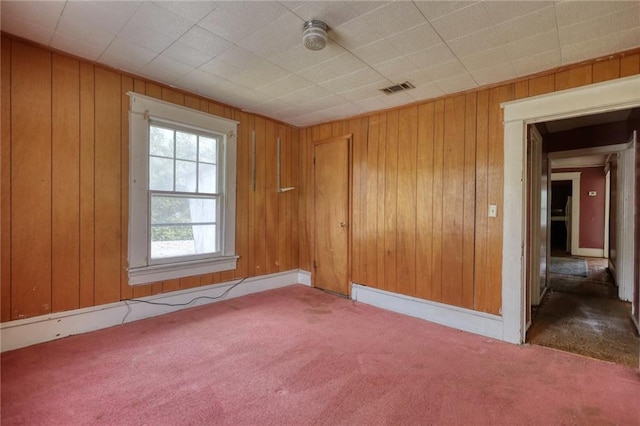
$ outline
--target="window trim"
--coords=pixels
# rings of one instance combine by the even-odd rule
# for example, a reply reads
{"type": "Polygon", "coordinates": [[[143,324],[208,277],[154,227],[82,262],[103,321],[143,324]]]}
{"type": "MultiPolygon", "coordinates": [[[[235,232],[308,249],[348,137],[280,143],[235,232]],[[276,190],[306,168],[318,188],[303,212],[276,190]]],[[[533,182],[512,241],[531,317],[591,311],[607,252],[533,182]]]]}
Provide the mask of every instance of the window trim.
{"type": "Polygon", "coordinates": [[[149,97],[133,92],[127,92],[130,98],[129,121],[129,209],[128,232],[128,279],[131,286],[194,275],[198,275],[235,269],[239,257],[235,252],[236,190],[237,121],[217,116],[149,97]],[[149,249],[149,214],[151,193],[148,182],[149,120],[183,128],[198,130],[223,135],[223,172],[219,173],[222,178],[222,226],[221,249],[218,255],[204,259],[194,259],[182,260],[169,263],[158,263],[151,261],[149,249]]]}

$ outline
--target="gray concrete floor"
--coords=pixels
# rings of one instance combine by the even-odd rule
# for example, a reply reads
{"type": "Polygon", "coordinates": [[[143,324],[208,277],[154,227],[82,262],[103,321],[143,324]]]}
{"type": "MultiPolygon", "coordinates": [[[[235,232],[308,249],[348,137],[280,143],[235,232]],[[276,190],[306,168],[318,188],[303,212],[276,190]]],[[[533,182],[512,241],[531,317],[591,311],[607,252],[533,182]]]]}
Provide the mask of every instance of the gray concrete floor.
{"type": "Polygon", "coordinates": [[[534,314],[532,325],[527,334],[527,342],[630,366],[639,367],[640,341],[631,318],[631,304],[617,299],[617,290],[606,268],[606,259],[588,259],[589,277],[580,277],[550,273],[550,288],[543,301],[534,314]]]}

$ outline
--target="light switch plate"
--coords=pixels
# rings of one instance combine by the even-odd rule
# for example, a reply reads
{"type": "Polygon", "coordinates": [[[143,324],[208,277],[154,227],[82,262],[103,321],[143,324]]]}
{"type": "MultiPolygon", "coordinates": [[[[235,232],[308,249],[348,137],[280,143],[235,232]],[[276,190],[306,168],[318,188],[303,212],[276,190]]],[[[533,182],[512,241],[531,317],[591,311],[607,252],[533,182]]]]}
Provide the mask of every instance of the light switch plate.
{"type": "Polygon", "coordinates": [[[497,217],[497,213],[498,207],[497,205],[489,205],[489,209],[488,214],[489,217],[497,217]]]}

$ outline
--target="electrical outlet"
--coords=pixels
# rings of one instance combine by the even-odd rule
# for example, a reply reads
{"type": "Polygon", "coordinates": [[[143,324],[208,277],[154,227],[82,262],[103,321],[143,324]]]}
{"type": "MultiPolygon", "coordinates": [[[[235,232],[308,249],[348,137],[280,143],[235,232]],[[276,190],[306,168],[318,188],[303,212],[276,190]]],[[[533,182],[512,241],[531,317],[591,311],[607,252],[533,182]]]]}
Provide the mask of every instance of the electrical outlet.
{"type": "Polygon", "coordinates": [[[497,213],[498,207],[497,205],[489,205],[489,209],[488,214],[489,217],[497,217],[497,213]]]}

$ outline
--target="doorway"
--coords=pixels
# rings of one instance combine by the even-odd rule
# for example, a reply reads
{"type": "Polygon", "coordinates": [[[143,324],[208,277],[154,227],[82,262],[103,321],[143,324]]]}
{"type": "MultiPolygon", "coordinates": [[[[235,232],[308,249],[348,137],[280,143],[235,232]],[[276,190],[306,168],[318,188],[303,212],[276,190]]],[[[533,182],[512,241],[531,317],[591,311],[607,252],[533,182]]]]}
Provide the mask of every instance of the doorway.
{"type": "Polygon", "coordinates": [[[314,142],[313,161],[313,196],[314,216],[313,235],[314,257],[312,281],[313,286],[342,295],[349,296],[349,270],[350,258],[349,254],[350,228],[350,160],[351,136],[344,136],[327,140],[314,142]]]}
{"type": "Polygon", "coordinates": [[[552,253],[558,253],[571,254],[571,221],[570,210],[572,199],[572,182],[568,180],[552,181],[551,187],[551,219],[550,240],[552,253]]]}

